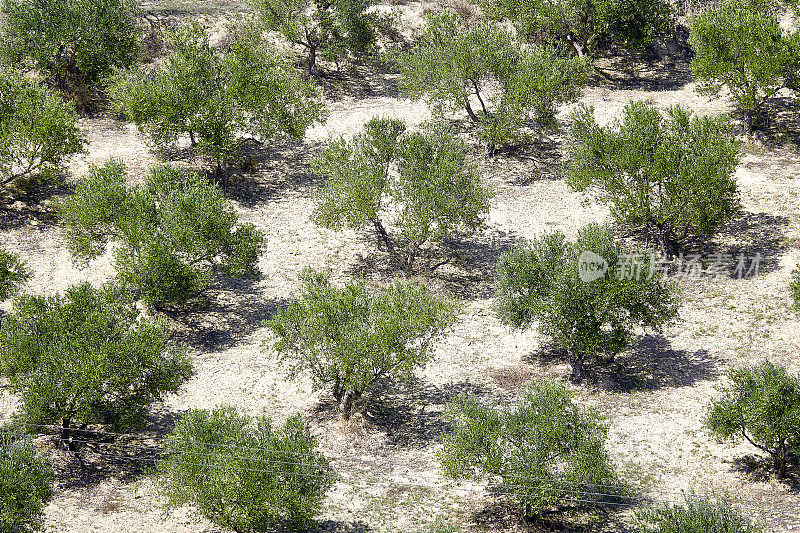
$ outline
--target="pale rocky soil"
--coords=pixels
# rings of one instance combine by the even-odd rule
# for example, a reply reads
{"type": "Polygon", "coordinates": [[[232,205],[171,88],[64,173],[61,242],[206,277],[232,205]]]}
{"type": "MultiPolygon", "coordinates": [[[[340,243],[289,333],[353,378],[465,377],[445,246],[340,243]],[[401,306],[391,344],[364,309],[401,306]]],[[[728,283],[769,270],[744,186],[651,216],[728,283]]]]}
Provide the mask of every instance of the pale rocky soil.
{"type": "MultiPolygon", "coordinates": [[[[517,531],[526,530],[476,484],[445,482],[433,457],[440,443],[442,405],[455,393],[475,394],[488,402],[511,401],[528,381],[543,376],[563,377],[569,369],[563,360],[541,356],[541,340],[535,331],[520,333],[500,324],[493,311],[493,271],[498,253],[516,240],[559,229],[572,238],[584,223],[609,221],[607,209],[568,189],[560,175],[560,137],[483,162],[475,145],[476,162],[496,192],[486,231],[465,245],[465,268],[444,268],[428,281],[437,293],[462,299],[463,315],[452,331],[437,347],[433,362],[421,373],[418,387],[387,392],[359,419],[345,427],[337,419],[325,394],[312,392],[309,379],[288,382],[265,343],[270,339],[260,323],[294,294],[302,268],[330,269],[336,281],[360,274],[380,285],[395,276],[369,236],[321,229],[309,222],[316,182],[305,167],[317,146],[330,135],[350,135],[374,114],[401,117],[414,127],[431,118],[424,103],[397,98],[395,78],[359,69],[327,87],[329,120],[310,129],[304,142],[281,142],[256,161],[256,175],[235,176],[230,193],[243,221],[253,222],[267,234],[268,248],[259,265],[264,277],[256,282],[226,282],[210,294],[208,304],[176,320],[176,336],[190,346],[198,375],[157,410],[147,434],[163,434],[182,411],[224,403],[280,421],[297,410],[304,414],[344,479],[329,495],[320,531],[410,531],[441,518],[466,530],[517,531]]],[[[589,385],[573,387],[579,401],[609,416],[609,450],[631,484],[657,500],[679,500],[681,491],[724,490],[771,531],[800,530],[800,473],[795,466],[791,483],[780,482],[754,463],[755,447],[715,442],[702,427],[706,407],[729,367],[770,358],[799,373],[797,318],[790,310],[787,287],[790,272],[800,260],[800,158],[792,143],[775,146],[756,139],[748,143],[737,173],[743,204],[743,214],[704,248],[704,252],[761,253],[765,258],[758,278],[682,281],[681,320],[618,359],[618,368],[597,368],[589,385]]],[[[130,461],[83,469],[57,456],[65,471],[46,514],[48,532],[208,532],[220,530],[186,510],[162,512],[154,482],[130,461]]],[[[74,265],[44,200],[31,211],[16,204],[0,218],[1,245],[20,254],[36,274],[25,290],[50,295],[78,282],[102,283],[114,275],[109,253],[84,268],[74,265]]],[[[630,99],[644,99],[663,108],[681,102],[703,115],[731,110],[726,100],[711,101],[695,92],[692,83],[663,77],[652,83],[631,82],[626,90],[596,82],[581,99],[595,106],[600,121],[613,119],[630,99]]],[[[88,153],[69,162],[72,178],[110,157],[123,158],[134,181],[159,161],[133,126],[107,118],[83,119],[89,135],[88,153]]],[[[631,511],[622,509],[607,516],[605,531],[627,530],[631,511]]],[[[0,389],[0,418],[8,419],[16,403],[7,391],[0,389]]],[[[413,2],[403,6],[405,18],[417,21],[424,7],[413,2]]]]}

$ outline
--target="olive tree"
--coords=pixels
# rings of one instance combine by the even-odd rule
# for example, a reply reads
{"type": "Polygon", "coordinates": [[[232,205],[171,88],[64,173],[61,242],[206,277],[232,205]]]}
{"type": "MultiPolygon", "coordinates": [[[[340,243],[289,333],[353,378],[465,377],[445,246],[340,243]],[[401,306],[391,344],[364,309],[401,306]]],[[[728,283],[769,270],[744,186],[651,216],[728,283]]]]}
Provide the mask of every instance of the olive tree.
{"type": "Polygon", "coordinates": [[[397,119],[372,118],[349,142],[343,138],[331,140],[313,162],[313,169],[328,179],[319,192],[312,220],[323,227],[331,228],[374,229],[379,248],[387,253],[410,274],[420,257],[429,257],[428,268],[433,269],[450,259],[433,261],[439,247],[448,239],[474,234],[483,224],[482,218],[488,211],[491,193],[483,183],[477,171],[467,162],[465,143],[441,125],[432,126],[421,132],[407,132],[404,123],[397,119]]]}
{"type": "Polygon", "coordinates": [[[477,134],[486,144],[486,155],[493,156],[496,147],[524,139],[532,132],[537,133],[555,126],[555,114],[559,104],[573,101],[578,97],[587,73],[588,63],[580,58],[564,59],[551,47],[526,47],[503,27],[486,22],[463,27],[454,13],[446,11],[428,15],[426,26],[415,48],[398,57],[401,73],[401,90],[405,95],[417,98],[424,96],[438,116],[446,112],[465,111],[477,128],[477,134]]]}
{"type": "Polygon", "coordinates": [[[0,248],[0,301],[6,300],[13,295],[20,285],[27,281],[30,277],[31,273],[17,254],[0,248]]]}
{"type": "Polygon", "coordinates": [[[679,105],[670,108],[664,113],[642,102],[632,101],[625,107],[622,117],[605,126],[598,125],[593,115],[593,107],[581,106],[572,115],[571,136],[566,167],[567,182],[577,191],[589,190],[609,205],[612,215],[618,223],[637,229],[641,229],[656,237],[662,254],[669,257],[675,255],[677,246],[692,232],[703,235],[712,235],[738,212],[740,205],[734,172],[739,160],[739,144],[730,136],[728,123],[721,117],[698,117],[679,105]]]}
{"type": "Polygon", "coordinates": [[[677,315],[678,304],[674,289],[657,273],[652,256],[643,250],[628,250],[615,243],[611,231],[606,227],[591,224],[581,229],[574,243],[567,242],[564,235],[558,232],[543,235],[535,240],[512,247],[501,255],[498,266],[498,311],[501,321],[514,327],[525,329],[537,321],[539,329],[555,346],[566,350],[572,369],[572,379],[578,383],[585,378],[584,361],[587,356],[606,356],[610,358],[630,347],[641,329],[658,330],[677,315]]]}
{"type": "Polygon", "coordinates": [[[307,52],[306,74],[310,76],[317,74],[317,60],[318,52],[325,59],[337,62],[348,53],[365,53],[374,48],[378,34],[386,31],[391,26],[391,18],[369,9],[375,4],[375,0],[249,0],[268,29],[277,31],[292,44],[304,48],[307,52]]]}
{"type": "Polygon", "coordinates": [[[533,41],[542,41],[555,45],[566,45],[572,55],[595,58],[605,42],[635,48],[643,48],[650,44],[654,38],[667,34],[674,28],[672,4],[666,0],[481,0],[489,16],[498,19],[506,19],[511,21],[519,34],[533,41]]]}
{"type": "MultiPolygon", "coordinates": [[[[533,383],[523,394],[519,404],[498,409],[481,406],[473,399],[461,397],[448,405],[453,432],[444,437],[443,446],[438,455],[445,474],[453,478],[500,477],[497,490],[514,496],[528,518],[539,516],[547,510],[581,502],[583,492],[597,493],[597,485],[607,486],[617,483],[616,470],[605,449],[607,428],[597,411],[581,408],[572,401],[569,388],[551,379],[533,383]]],[[[604,487],[600,492],[609,493],[611,489],[604,487]]]]}
{"type": "Polygon", "coordinates": [[[684,496],[685,503],[681,504],[666,504],[651,508],[640,510],[635,513],[638,530],[642,533],[761,533],[763,528],[747,517],[742,515],[727,498],[721,498],[709,496],[701,496],[691,493],[684,496]]]}
{"type": "Polygon", "coordinates": [[[762,7],[763,0],[727,0],[690,21],[690,32],[689,41],[695,54],[690,67],[699,81],[698,91],[716,97],[724,87],[744,117],[745,128],[749,134],[752,130],[754,115],[765,99],[775,95],[784,85],[788,67],[792,64],[793,58],[790,35],[781,28],[778,12],[762,7]]]}
{"type": "Polygon", "coordinates": [[[757,366],[737,368],[729,371],[730,384],[721,389],[722,396],[711,403],[707,420],[707,425],[713,434],[724,439],[744,439],[757,448],[770,455],[779,477],[785,477],[788,454],[800,446],[800,378],[790,375],[785,368],[765,360],[757,366]]]}
{"type": "Polygon", "coordinates": [[[299,79],[277,50],[265,42],[254,29],[246,26],[240,27],[228,52],[212,48],[205,30],[196,22],[179,27],[169,34],[172,51],[158,67],[149,66],[117,73],[111,82],[109,90],[116,110],[122,112],[160,148],[171,147],[185,135],[193,148],[213,160],[219,175],[225,166],[240,159],[239,142],[245,136],[262,143],[283,134],[301,139],[307,127],[323,113],[317,91],[310,82],[299,79]]]}
{"type": "Polygon", "coordinates": [[[188,299],[211,286],[217,272],[233,277],[256,275],[258,257],[264,247],[264,234],[251,223],[238,224],[238,215],[228,203],[220,187],[197,175],[183,176],[179,169],[168,166],[154,167],[143,183],[127,186],[125,168],[121,161],[111,160],[101,167],[91,166],[88,174],[77,182],[74,193],[62,199],[58,206],[58,215],[64,227],[68,247],[77,261],[85,263],[103,254],[110,242],[115,242],[114,263],[121,281],[133,288],[138,296],[148,305],[155,308],[178,307],[184,305],[188,299]]]}
{"type": "Polygon", "coordinates": [[[43,525],[44,508],[52,497],[52,487],[53,469],[48,460],[37,453],[30,439],[23,437],[9,427],[0,427],[0,532],[25,532],[41,530],[43,525]]]}
{"type": "Polygon", "coordinates": [[[184,349],[167,345],[168,327],[165,322],[141,317],[128,291],[116,284],[108,284],[99,289],[85,283],[70,288],[62,295],[47,297],[24,295],[14,300],[14,310],[0,324],[0,374],[8,379],[11,391],[20,394],[21,408],[18,417],[29,424],[60,424],[62,442],[72,448],[70,440],[75,426],[110,421],[117,427],[133,427],[141,422],[150,403],[162,399],[166,393],[173,392],[192,375],[192,367],[184,349]]]}
{"type": "Polygon", "coordinates": [[[289,526],[293,530],[304,529],[321,510],[325,494],[335,481],[335,474],[328,461],[318,449],[317,441],[299,415],[290,416],[282,426],[274,427],[270,419],[262,416],[256,418],[238,413],[234,407],[221,406],[209,411],[192,409],[184,415],[164,442],[164,452],[157,465],[168,507],[173,508],[189,503],[203,516],[221,526],[238,532],[261,531],[279,526],[289,526]]]}
{"type": "Polygon", "coordinates": [[[58,170],[62,161],[68,156],[82,152],[85,141],[85,133],[76,125],[77,117],[73,104],[64,101],[52,91],[10,69],[0,67],[0,193],[16,179],[48,175],[58,170]]]}
{"type": "Polygon", "coordinates": [[[105,79],[115,67],[127,67],[135,62],[139,49],[136,21],[137,5],[136,0],[5,0],[2,4],[2,45],[0,49],[4,62],[39,71],[52,86],[73,99],[81,110],[90,107],[105,79]]]}
{"type": "Polygon", "coordinates": [[[300,296],[292,300],[286,308],[277,312],[266,324],[275,337],[274,346],[281,362],[287,366],[290,377],[296,377],[302,372],[309,372],[315,390],[330,386],[343,419],[348,419],[366,395],[379,383],[387,380],[412,381],[416,369],[424,367],[430,356],[430,347],[456,319],[455,303],[435,300],[424,286],[411,283],[395,282],[383,290],[370,291],[363,280],[351,281],[340,287],[333,286],[328,275],[307,270],[301,276],[302,288],[300,296]]]}

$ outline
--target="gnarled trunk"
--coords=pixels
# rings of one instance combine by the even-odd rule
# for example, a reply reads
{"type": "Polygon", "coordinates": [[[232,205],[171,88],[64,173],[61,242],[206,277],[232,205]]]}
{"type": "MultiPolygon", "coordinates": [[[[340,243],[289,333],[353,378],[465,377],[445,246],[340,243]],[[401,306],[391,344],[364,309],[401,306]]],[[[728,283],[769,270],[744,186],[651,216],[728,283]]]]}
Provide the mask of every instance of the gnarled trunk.
{"type": "Polygon", "coordinates": [[[581,383],[586,377],[584,366],[583,355],[577,348],[575,342],[570,342],[567,348],[567,352],[572,371],[570,378],[574,383],[581,383]]]}

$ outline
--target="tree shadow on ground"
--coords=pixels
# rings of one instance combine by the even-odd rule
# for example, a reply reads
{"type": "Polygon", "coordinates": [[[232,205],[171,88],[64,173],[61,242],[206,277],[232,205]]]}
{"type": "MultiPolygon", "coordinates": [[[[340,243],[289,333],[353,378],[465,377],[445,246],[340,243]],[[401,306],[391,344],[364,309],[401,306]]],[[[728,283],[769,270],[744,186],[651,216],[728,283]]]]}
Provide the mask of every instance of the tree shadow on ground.
{"type": "Polygon", "coordinates": [[[391,62],[384,61],[375,56],[366,55],[351,60],[337,70],[321,70],[315,80],[326,98],[334,102],[347,98],[358,100],[368,98],[399,98],[399,71],[391,62]]]}
{"type": "MultiPolygon", "coordinates": [[[[86,489],[111,479],[124,483],[130,483],[154,473],[155,462],[162,445],[162,440],[174,427],[180,415],[162,408],[151,409],[144,426],[129,434],[110,435],[111,430],[75,430],[73,439],[80,445],[78,451],[70,454],[59,452],[53,457],[55,486],[63,490],[86,489]]],[[[57,432],[53,440],[57,442],[57,432]]]]}
{"type": "Polygon", "coordinates": [[[762,105],[754,118],[755,135],[770,147],[774,148],[787,146],[796,149],[800,149],[800,106],[797,102],[796,98],[783,96],[767,99],[762,105]]]}
{"type": "Polygon", "coordinates": [[[735,269],[738,257],[743,256],[747,259],[745,267],[749,269],[753,257],[759,253],[758,275],[774,272],[779,269],[780,257],[789,249],[784,238],[784,231],[789,227],[789,220],[786,216],[763,213],[743,212],[724,227],[715,240],[724,243],[713,245],[706,250],[706,254],[723,254],[727,257],[731,257],[730,278],[738,278],[735,269]],[[729,240],[734,243],[728,244],[729,240]]]}
{"type": "MultiPolygon", "coordinates": [[[[359,521],[352,522],[348,522],[328,520],[318,522],[309,528],[303,529],[303,533],[368,533],[376,530],[363,522],[359,521]]],[[[285,531],[296,531],[296,529],[286,529],[285,531]]],[[[283,531],[285,530],[279,529],[276,531],[283,531]]]]}
{"type": "Polygon", "coordinates": [[[320,147],[320,143],[311,143],[295,139],[284,139],[261,144],[254,142],[245,142],[241,145],[242,163],[239,168],[228,170],[222,185],[227,197],[246,207],[251,208],[278,195],[283,191],[307,188],[320,184],[321,180],[310,171],[309,165],[314,155],[320,147]]]}
{"type": "Polygon", "coordinates": [[[644,50],[613,49],[597,61],[599,69],[589,79],[589,85],[617,90],[664,91],[681,89],[693,79],[689,66],[693,53],[688,42],[689,30],[682,26],[678,26],[671,36],[657,40],[644,50]]]}
{"type": "MultiPolygon", "coordinates": [[[[423,266],[414,273],[416,278],[437,283],[449,295],[464,300],[471,300],[489,298],[494,294],[494,287],[498,259],[501,253],[518,241],[511,233],[493,229],[473,238],[461,240],[449,240],[436,250],[437,256],[431,262],[448,259],[447,263],[431,271],[423,266]]],[[[365,256],[359,255],[352,266],[346,271],[349,275],[370,278],[393,279],[405,275],[403,268],[386,253],[377,250],[365,256]]],[[[373,243],[376,239],[373,235],[367,234],[363,237],[373,243]]]]}
{"type": "Polygon", "coordinates": [[[616,357],[614,363],[607,365],[599,365],[595,370],[599,382],[614,390],[621,392],[630,392],[690,386],[698,382],[716,378],[719,374],[718,368],[723,364],[723,360],[704,349],[697,350],[693,352],[673,349],[668,339],[660,335],[645,335],[634,348],[616,357]]]}
{"type": "MultiPolygon", "coordinates": [[[[616,356],[613,361],[589,357],[586,362],[586,383],[615,392],[629,392],[649,390],[656,390],[661,388],[690,386],[700,381],[711,379],[719,375],[718,366],[722,365],[723,360],[703,349],[692,352],[672,349],[669,340],[661,335],[645,335],[629,350],[616,356]]],[[[527,359],[546,365],[562,364],[568,360],[565,350],[546,343],[541,349],[531,354],[527,359]]]]}
{"type": "MultiPolygon", "coordinates": [[[[385,433],[387,445],[406,448],[423,448],[434,442],[438,442],[442,434],[450,429],[443,412],[446,404],[460,395],[487,400],[496,397],[496,392],[484,387],[465,382],[437,386],[420,384],[409,384],[387,381],[375,388],[367,397],[363,414],[365,421],[385,433]]],[[[313,412],[313,418],[319,421],[335,419],[339,415],[335,401],[329,399],[318,403],[313,412]]]]}
{"type": "Polygon", "coordinates": [[[41,181],[34,180],[26,181],[23,188],[18,184],[11,186],[10,191],[0,191],[0,231],[6,231],[20,228],[27,225],[52,226],[58,224],[55,210],[51,204],[53,198],[71,193],[72,189],[62,174],[57,177],[41,181]]]}
{"type": "Polygon", "coordinates": [[[786,485],[793,493],[800,493],[800,457],[790,454],[787,460],[787,468],[786,477],[782,479],[778,477],[772,461],[771,457],[767,455],[753,455],[749,454],[737,457],[732,462],[732,466],[733,470],[743,475],[748,481],[756,483],[767,483],[774,481],[786,485]]]}
{"type": "Polygon", "coordinates": [[[255,288],[258,281],[251,278],[229,278],[225,277],[187,307],[167,314],[173,321],[174,326],[173,339],[180,343],[201,351],[218,351],[233,347],[244,338],[262,327],[264,321],[269,319],[276,311],[287,304],[286,299],[274,299],[266,298],[255,288]]]}
{"type": "Polygon", "coordinates": [[[611,506],[603,506],[602,504],[576,507],[549,512],[538,518],[530,519],[522,517],[517,504],[504,497],[471,514],[470,521],[478,531],[522,531],[534,533],[566,532],[573,533],[585,533],[605,531],[621,533],[631,533],[637,530],[626,524],[623,515],[624,511],[634,505],[625,505],[609,500],[611,506]]]}
{"type": "Polygon", "coordinates": [[[483,163],[484,169],[506,177],[505,181],[521,186],[528,185],[535,181],[548,180],[558,180],[562,178],[563,158],[561,139],[552,137],[543,136],[521,143],[501,148],[493,158],[483,163]]]}

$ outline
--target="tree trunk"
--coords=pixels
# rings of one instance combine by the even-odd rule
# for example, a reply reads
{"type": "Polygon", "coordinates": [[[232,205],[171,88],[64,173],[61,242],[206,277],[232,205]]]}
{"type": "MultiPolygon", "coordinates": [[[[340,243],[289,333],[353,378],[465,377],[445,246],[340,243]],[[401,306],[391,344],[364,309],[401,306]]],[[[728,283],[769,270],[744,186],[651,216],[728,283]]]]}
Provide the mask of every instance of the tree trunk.
{"type": "Polygon", "coordinates": [[[339,398],[337,398],[339,406],[341,418],[342,421],[348,421],[351,417],[353,413],[356,401],[360,398],[361,394],[356,391],[349,391],[343,391],[339,398]]]}
{"type": "Polygon", "coordinates": [[[74,444],[71,440],[72,436],[71,421],[71,417],[64,417],[61,422],[60,439],[60,446],[64,452],[69,452],[74,451],[74,444]]]}
{"type": "Polygon", "coordinates": [[[670,236],[670,231],[662,226],[657,227],[660,250],[662,256],[667,259],[672,259],[676,254],[675,244],[674,243],[670,236]]]}
{"type": "Polygon", "coordinates": [[[575,383],[581,383],[585,378],[585,372],[583,362],[583,357],[577,348],[574,342],[571,342],[567,348],[568,357],[572,370],[571,381],[575,383]]]}
{"type": "Polygon", "coordinates": [[[786,478],[787,454],[787,446],[785,441],[782,441],[780,445],[778,455],[774,458],[775,468],[777,470],[779,478],[786,478]]]}
{"type": "Polygon", "coordinates": [[[744,110],[743,114],[745,131],[746,135],[751,135],[753,132],[753,114],[754,114],[753,110],[744,110]]]}
{"type": "Polygon", "coordinates": [[[316,60],[317,50],[315,45],[309,46],[309,51],[307,69],[307,75],[310,77],[317,75],[317,71],[316,60]]]}
{"type": "Polygon", "coordinates": [[[496,146],[494,142],[487,142],[484,153],[484,157],[487,159],[490,159],[494,157],[496,153],[496,146]]]}

